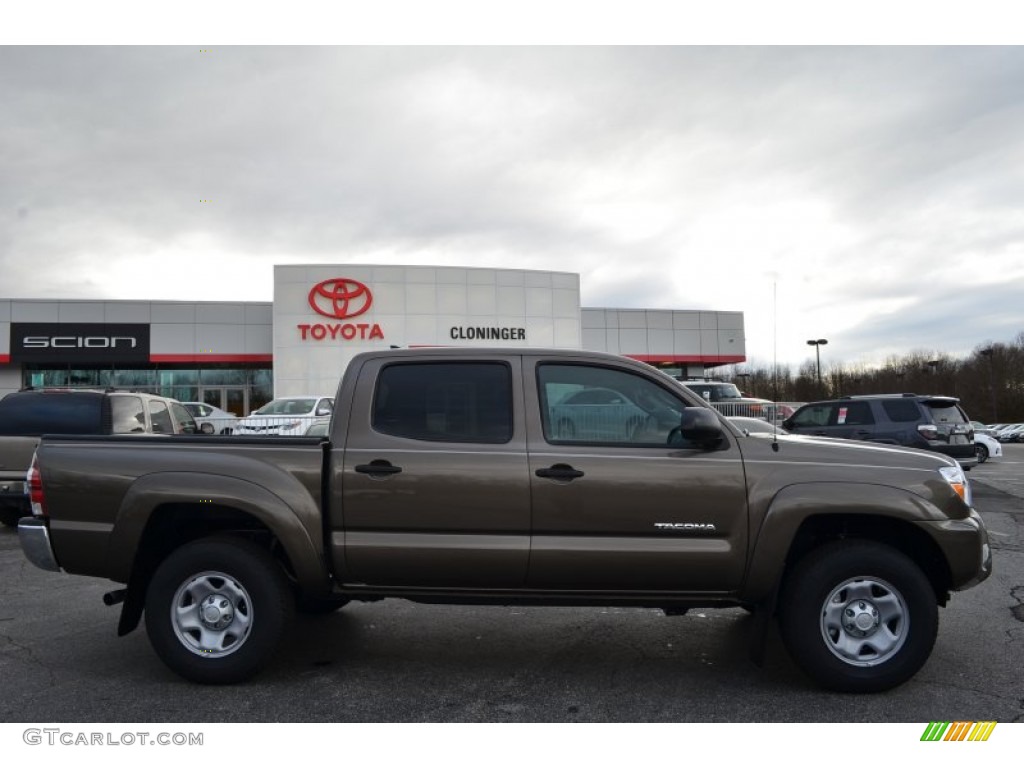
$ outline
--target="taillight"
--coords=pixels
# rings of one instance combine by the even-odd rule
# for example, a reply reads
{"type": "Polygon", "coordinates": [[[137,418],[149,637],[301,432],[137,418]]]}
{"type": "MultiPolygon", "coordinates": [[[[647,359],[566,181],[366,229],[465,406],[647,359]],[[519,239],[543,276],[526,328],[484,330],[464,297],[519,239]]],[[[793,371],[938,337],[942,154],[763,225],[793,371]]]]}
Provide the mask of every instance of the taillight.
{"type": "Polygon", "coordinates": [[[935,425],[929,424],[918,425],[917,429],[924,438],[928,440],[937,440],[939,437],[939,430],[935,425]]]}
{"type": "Polygon", "coordinates": [[[29,497],[32,514],[37,517],[46,517],[43,489],[37,456],[34,455],[32,463],[26,475],[26,493],[29,497]]]}

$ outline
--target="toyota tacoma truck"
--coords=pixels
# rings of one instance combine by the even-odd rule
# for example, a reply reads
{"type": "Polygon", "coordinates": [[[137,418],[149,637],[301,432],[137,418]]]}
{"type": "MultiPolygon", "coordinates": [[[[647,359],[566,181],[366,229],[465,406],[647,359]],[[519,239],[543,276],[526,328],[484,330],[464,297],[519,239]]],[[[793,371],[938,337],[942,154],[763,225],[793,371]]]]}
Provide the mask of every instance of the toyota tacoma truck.
{"type": "Polygon", "coordinates": [[[354,357],[342,377],[327,438],[44,436],[26,480],[33,514],[18,523],[23,551],[39,567],[106,578],[124,586],[105,595],[107,604],[123,603],[118,634],[128,633],[143,620],[156,653],[174,672],[199,683],[227,683],[245,680],[270,661],[294,611],[329,612],[349,602],[399,598],[425,603],[643,606],[678,615],[693,607],[744,607],[754,612],[752,652],[757,660],[770,620],[777,618],[785,645],[798,666],[825,688],[877,692],[907,681],[927,661],[937,635],[939,605],[991,575],[991,555],[985,525],[972,507],[969,483],[956,461],[934,453],[824,438],[745,435],[675,380],[640,362],[607,354],[565,350],[437,349],[371,351],[354,357]]]}

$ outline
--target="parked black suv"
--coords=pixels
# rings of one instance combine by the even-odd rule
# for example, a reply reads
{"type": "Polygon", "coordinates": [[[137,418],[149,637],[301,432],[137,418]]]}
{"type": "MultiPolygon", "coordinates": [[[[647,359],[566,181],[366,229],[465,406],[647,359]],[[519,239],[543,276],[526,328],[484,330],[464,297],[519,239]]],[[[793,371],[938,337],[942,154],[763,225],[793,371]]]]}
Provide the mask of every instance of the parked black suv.
{"type": "Polygon", "coordinates": [[[966,468],[977,465],[972,424],[956,397],[904,394],[848,397],[841,399],[808,403],[802,406],[781,425],[791,433],[871,441],[939,452],[955,459],[966,468]]]}
{"type": "Polygon", "coordinates": [[[72,434],[95,435],[124,434],[194,434],[198,431],[194,419],[177,400],[146,393],[88,390],[42,389],[13,392],[0,399],[0,525],[15,527],[19,518],[30,513],[24,490],[25,476],[42,434],[72,434]]]}

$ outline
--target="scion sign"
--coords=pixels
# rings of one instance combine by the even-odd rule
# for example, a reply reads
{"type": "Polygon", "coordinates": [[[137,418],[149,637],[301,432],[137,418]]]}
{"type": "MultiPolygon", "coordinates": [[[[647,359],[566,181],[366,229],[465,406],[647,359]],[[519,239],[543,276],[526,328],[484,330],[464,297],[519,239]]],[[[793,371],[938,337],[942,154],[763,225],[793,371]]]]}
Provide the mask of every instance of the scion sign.
{"type": "Polygon", "coordinates": [[[144,324],[60,323],[11,323],[10,358],[12,362],[75,363],[148,363],[150,351],[150,327],[144,324]]]}

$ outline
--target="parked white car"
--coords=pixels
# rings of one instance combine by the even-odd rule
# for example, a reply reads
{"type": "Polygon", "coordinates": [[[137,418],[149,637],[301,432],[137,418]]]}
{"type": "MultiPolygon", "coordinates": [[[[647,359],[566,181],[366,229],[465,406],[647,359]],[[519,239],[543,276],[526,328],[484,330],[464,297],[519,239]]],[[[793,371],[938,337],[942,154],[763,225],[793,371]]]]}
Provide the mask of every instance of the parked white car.
{"type": "Polygon", "coordinates": [[[1002,457],[1003,453],[999,441],[987,435],[975,433],[974,441],[979,464],[985,462],[990,458],[997,458],[1002,457]]]}
{"type": "Polygon", "coordinates": [[[302,436],[314,421],[330,416],[333,410],[334,401],[332,397],[322,396],[295,396],[275,399],[238,421],[235,427],[235,435],[252,436],[277,435],[302,436]]]}
{"type": "Polygon", "coordinates": [[[200,402],[183,402],[182,404],[193,417],[200,432],[207,434],[231,434],[238,420],[237,414],[200,402]]]}

